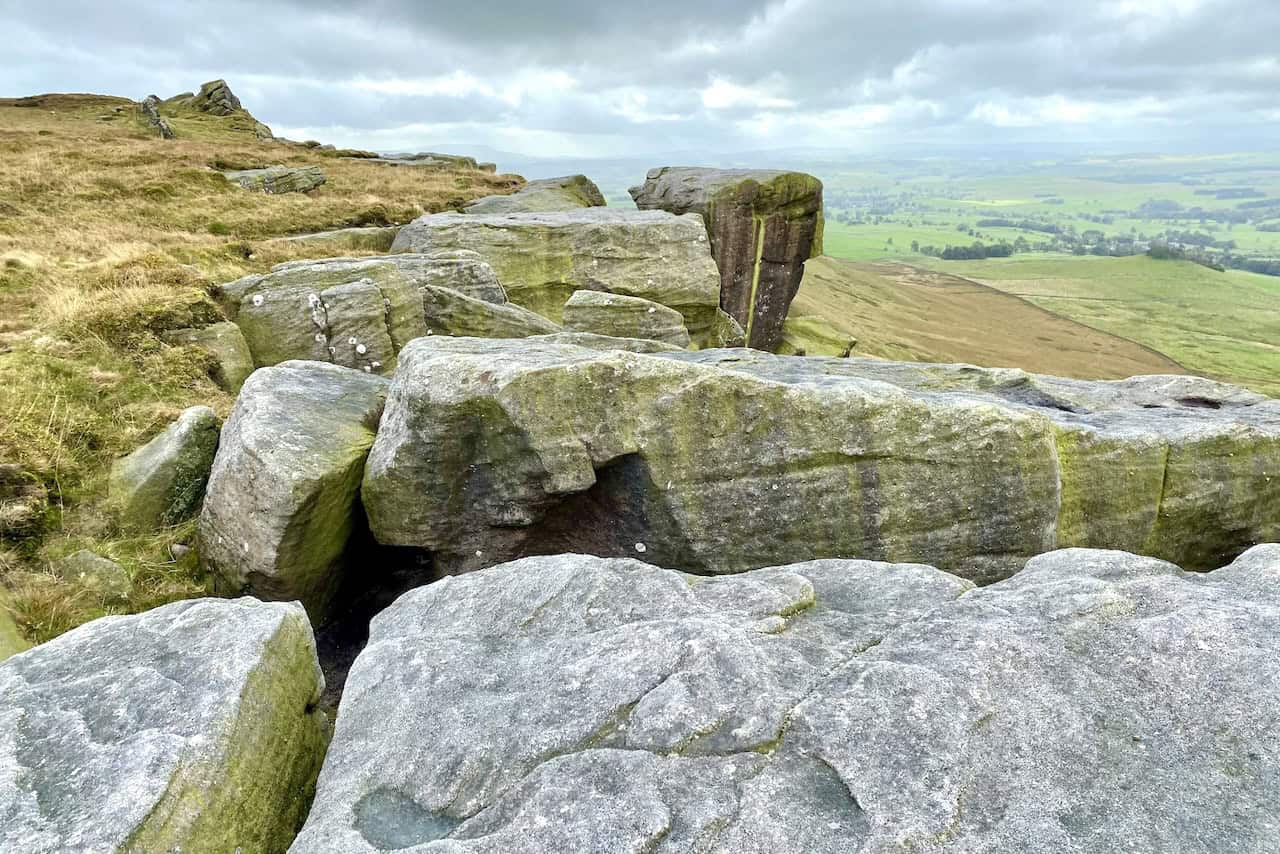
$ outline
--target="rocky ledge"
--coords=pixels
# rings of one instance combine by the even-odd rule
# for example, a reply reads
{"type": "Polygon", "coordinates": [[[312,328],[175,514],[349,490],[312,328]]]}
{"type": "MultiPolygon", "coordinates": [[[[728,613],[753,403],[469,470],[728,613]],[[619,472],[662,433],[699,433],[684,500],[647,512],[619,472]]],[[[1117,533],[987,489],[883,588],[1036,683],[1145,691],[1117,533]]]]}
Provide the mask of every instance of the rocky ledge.
{"type": "Polygon", "coordinates": [[[374,620],[370,642],[351,672],[311,814],[291,852],[620,852],[1048,852],[1159,851],[1267,851],[1276,838],[1272,807],[1280,795],[1280,761],[1271,746],[1280,720],[1280,546],[1255,549],[1227,568],[1200,577],[1159,561],[1115,552],[1063,551],[1035,558],[1013,579],[982,589],[926,566],[824,560],[713,580],[686,576],[633,561],[571,556],[533,558],[412,591],[374,620]]]}

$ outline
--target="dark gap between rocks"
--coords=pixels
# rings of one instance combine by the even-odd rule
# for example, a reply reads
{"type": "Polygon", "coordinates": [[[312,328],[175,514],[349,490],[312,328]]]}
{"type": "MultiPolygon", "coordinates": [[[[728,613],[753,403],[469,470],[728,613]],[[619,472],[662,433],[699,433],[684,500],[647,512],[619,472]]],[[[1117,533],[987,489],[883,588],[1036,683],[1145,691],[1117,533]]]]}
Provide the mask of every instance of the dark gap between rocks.
{"type": "Polygon", "coordinates": [[[375,541],[365,525],[361,525],[348,548],[343,582],[326,619],[315,631],[318,655],[325,678],[325,690],[320,705],[333,719],[351,666],[368,641],[371,620],[407,591],[437,580],[429,552],[418,549],[383,546],[375,541]]]}

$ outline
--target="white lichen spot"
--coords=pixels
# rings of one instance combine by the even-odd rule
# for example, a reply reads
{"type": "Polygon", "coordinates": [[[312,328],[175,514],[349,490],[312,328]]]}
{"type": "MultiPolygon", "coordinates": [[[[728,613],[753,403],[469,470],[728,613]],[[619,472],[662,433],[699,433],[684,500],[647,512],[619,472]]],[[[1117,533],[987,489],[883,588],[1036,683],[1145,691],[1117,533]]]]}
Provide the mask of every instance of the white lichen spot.
{"type": "Polygon", "coordinates": [[[315,341],[322,344],[326,343],[326,336],[322,333],[315,333],[315,341]]]}
{"type": "Polygon", "coordinates": [[[348,339],[349,345],[354,346],[358,344],[358,339],[353,336],[348,339]]]}
{"type": "Polygon", "coordinates": [[[364,372],[369,373],[373,372],[371,366],[367,365],[363,367],[364,372]]]}
{"type": "Polygon", "coordinates": [[[656,312],[656,307],[651,307],[647,310],[649,314],[655,314],[656,312]]]}
{"type": "Polygon", "coordinates": [[[475,553],[476,558],[482,558],[483,556],[483,551],[479,550],[478,549],[475,553]]]}
{"type": "Polygon", "coordinates": [[[357,344],[355,350],[360,355],[365,355],[367,352],[367,346],[363,344],[357,344]]]}
{"type": "Polygon", "coordinates": [[[647,552],[647,546],[643,543],[636,543],[634,547],[637,553],[643,554],[647,552]]]}
{"type": "Polygon", "coordinates": [[[313,309],[319,306],[321,302],[320,298],[317,294],[313,293],[308,295],[308,300],[309,304],[313,309]]]}
{"type": "Polygon", "coordinates": [[[264,295],[258,294],[253,296],[252,300],[254,307],[260,307],[264,304],[265,300],[264,295]]]}
{"type": "Polygon", "coordinates": [[[371,364],[374,369],[380,369],[382,366],[381,362],[375,361],[371,363],[371,364]]]}

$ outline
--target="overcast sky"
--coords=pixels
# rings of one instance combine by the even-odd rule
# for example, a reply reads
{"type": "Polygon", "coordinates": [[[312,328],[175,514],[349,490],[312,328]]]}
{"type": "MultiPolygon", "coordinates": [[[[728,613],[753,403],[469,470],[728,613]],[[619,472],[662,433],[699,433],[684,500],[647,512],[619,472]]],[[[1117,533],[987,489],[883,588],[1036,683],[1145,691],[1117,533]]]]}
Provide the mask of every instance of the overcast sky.
{"type": "Polygon", "coordinates": [[[163,98],[224,76],[251,111],[281,135],[391,151],[474,144],[534,155],[611,156],[703,150],[720,152],[801,147],[865,150],[920,143],[1058,141],[1173,147],[1211,141],[1274,146],[1280,121],[1280,0],[669,0],[500,2],[496,0],[313,0],[186,2],[179,0],[0,0],[5,42],[0,58],[0,96],[71,90],[163,98]]]}

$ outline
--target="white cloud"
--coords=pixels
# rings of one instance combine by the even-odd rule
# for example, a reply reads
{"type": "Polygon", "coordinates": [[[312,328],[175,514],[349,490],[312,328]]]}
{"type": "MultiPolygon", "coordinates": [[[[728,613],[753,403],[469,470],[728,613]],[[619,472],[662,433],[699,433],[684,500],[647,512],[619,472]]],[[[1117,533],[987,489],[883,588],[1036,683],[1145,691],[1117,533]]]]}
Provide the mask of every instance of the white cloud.
{"type": "Polygon", "coordinates": [[[714,78],[709,86],[701,90],[701,99],[704,106],[712,110],[722,110],[738,108],[769,109],[788,109],[796,106],[796,101],[778,97],[759,87],[742,86],[721,78],[714,78]]]}

